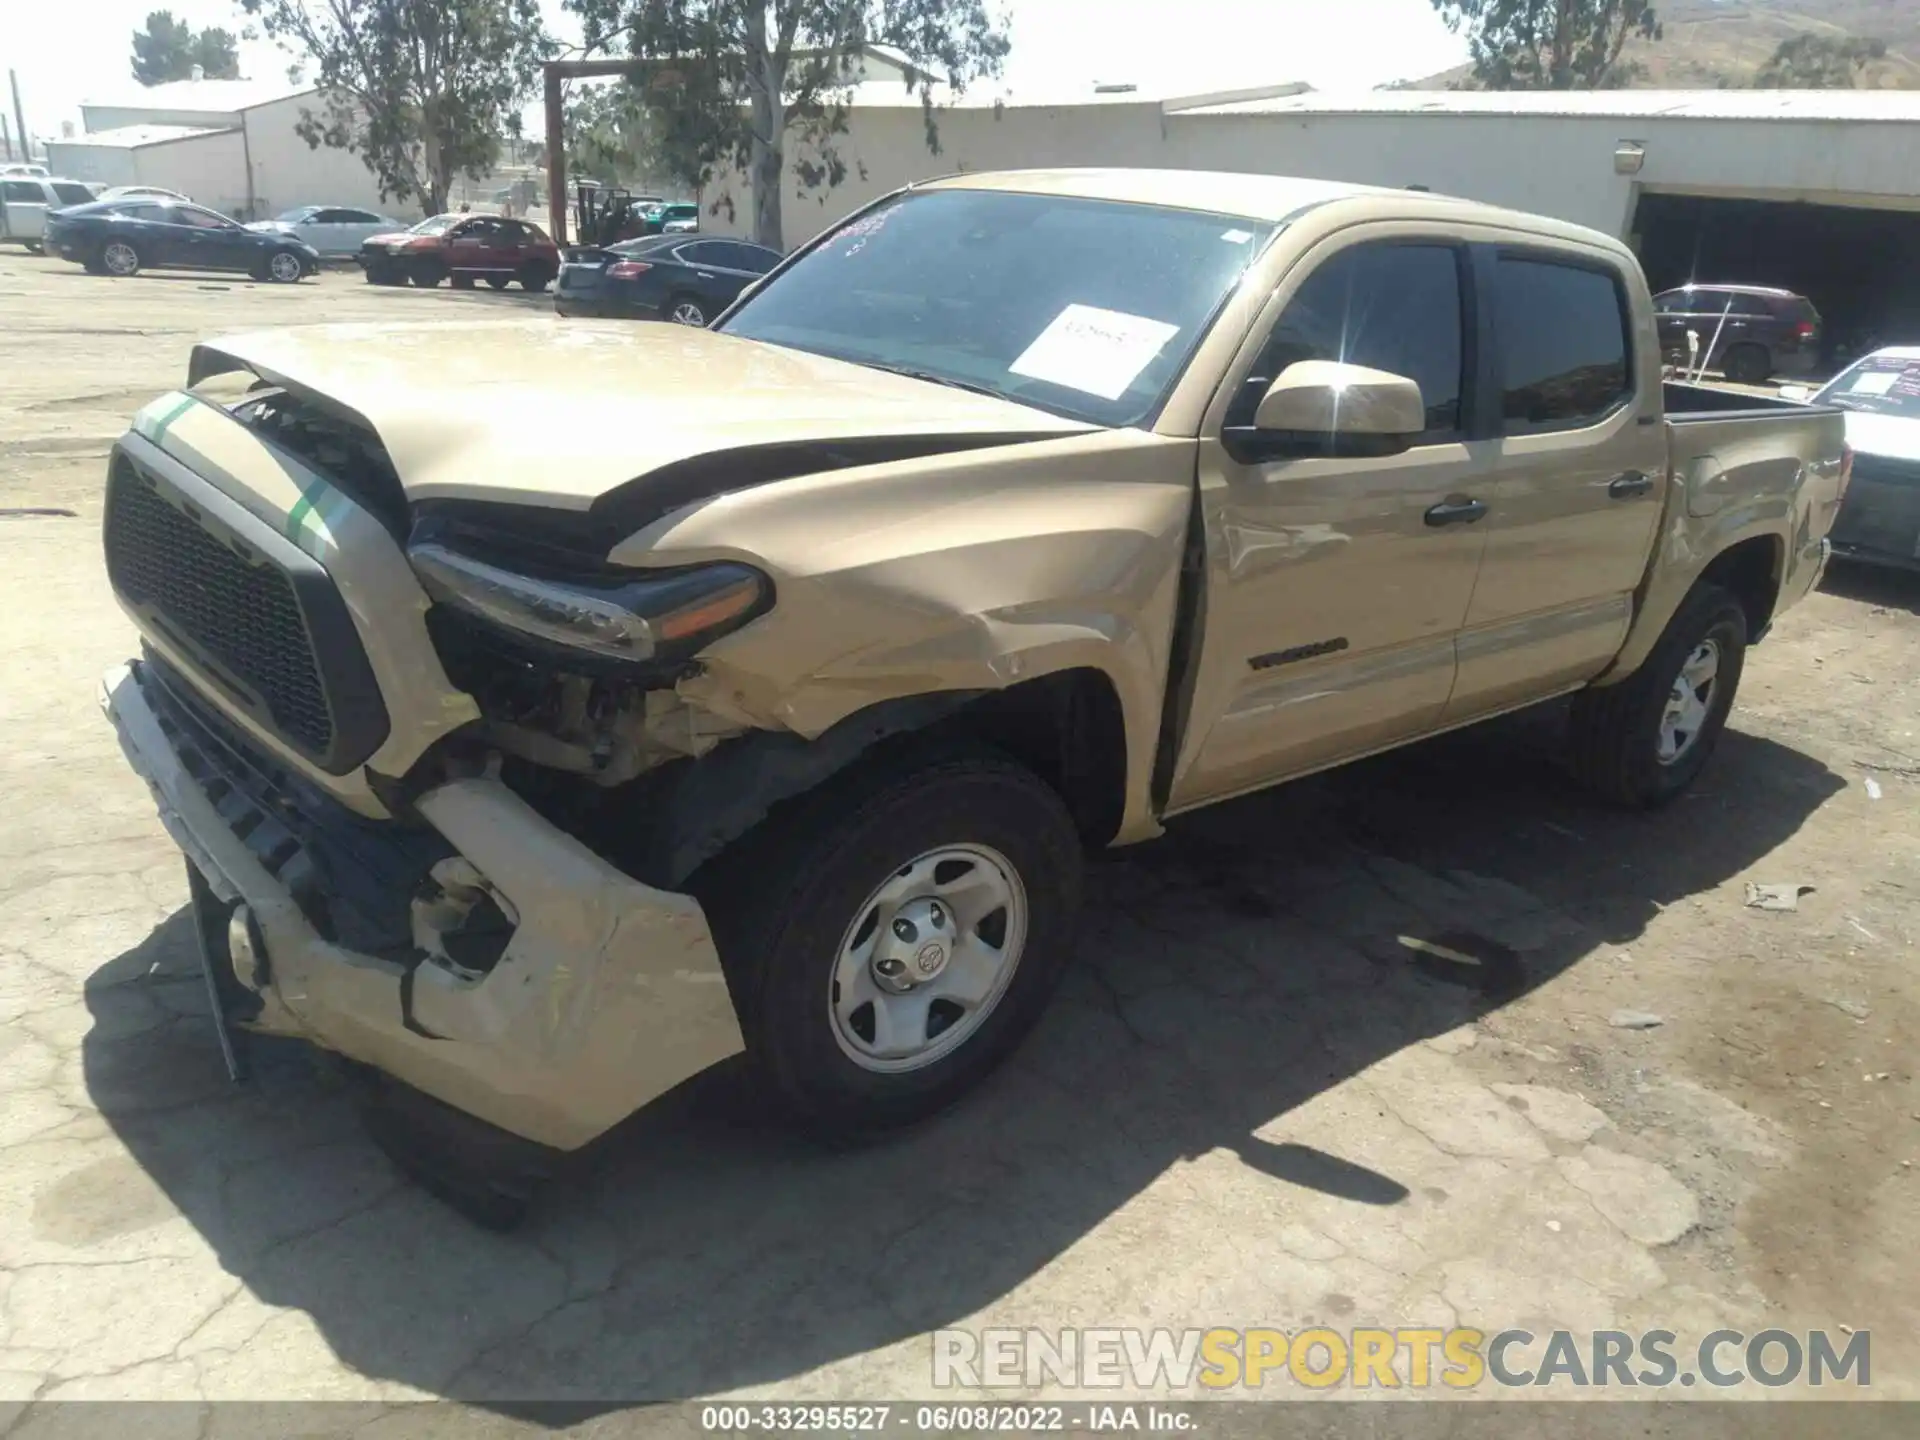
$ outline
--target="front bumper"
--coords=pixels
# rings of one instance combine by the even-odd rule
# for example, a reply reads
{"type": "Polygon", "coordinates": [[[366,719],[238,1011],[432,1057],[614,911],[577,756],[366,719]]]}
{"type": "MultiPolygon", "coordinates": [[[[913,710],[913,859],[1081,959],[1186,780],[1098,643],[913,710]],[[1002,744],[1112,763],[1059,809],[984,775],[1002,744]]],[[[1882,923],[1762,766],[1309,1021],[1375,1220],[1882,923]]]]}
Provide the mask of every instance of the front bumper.
{"type": "MultiPolygon", "coordinates": [[[[428,824],[508,902],[517,922],[496,965],[476,978],[420,951],[399,959],[354,951],[321,935],[293,894],[228,822],[200,778],[207,764],[171,737],[146,687],[159,683],[131,664],[111,671],[103,680],[102,703],[132,764],[153,790],[163,823],[219,899],[249,906],[264,942],[265,972],[237,976],[261,1001],[246,1028],[305,1038],[392,1076],[494,1126],[553,1149],[574,1150],[690,1076],[743,1048],[739,1028],[705,917],[695,899],[639,884],[546,821],[497,780],[459,779],[424,794],[415,805],[428,824]]],[[[433,907],[415,906],[414,939],[432,947],[433,907]]]]}

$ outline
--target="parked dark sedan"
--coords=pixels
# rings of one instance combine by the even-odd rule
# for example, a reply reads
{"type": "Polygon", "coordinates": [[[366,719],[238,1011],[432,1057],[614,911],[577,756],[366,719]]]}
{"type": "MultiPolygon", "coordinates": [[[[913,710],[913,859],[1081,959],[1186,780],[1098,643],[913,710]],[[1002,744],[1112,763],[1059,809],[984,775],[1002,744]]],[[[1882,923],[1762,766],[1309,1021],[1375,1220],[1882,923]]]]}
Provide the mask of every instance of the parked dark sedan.
{"type": "Polygon", "coordinates": [[[665,234],[627,241],[608,247],[571,247],[559,271],[555,299],[556,314],[668,320],[702,328],[719,315],[747,286],[780,264],[782,257],[771,249],[740,241],[665,234]]]}
{"type": "Polygon", "coordinates": [[[48,214],[44,239],[47,251],[82,265],[91,273],[128,277],[146,268],[240,271],[260,280],[291,284],[318,271],[320,256],[312,246],[284,232],[253,231],[231,219],[197,205],[142,196],[72,206],[48,214]]]}

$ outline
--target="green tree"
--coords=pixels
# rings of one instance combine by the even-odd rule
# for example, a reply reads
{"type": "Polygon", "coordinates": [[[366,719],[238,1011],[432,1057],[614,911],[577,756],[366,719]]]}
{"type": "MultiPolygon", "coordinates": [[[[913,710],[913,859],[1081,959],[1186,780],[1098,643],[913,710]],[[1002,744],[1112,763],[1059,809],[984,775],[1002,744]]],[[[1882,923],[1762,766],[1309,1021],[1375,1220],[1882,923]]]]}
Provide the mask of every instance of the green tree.
{"type": "Polygon", "coordinates": [[[848,108],[867,45],[884,44],[904,53],[911,68],[906,81],[921,99],[928,150],[940,150],[932,87],[942,82],[957,90],[974,80],[999,74],[1008,50],[1007,34],[984,0],[564,0],[582,19],[589,51],[620,45],[645,64],[638,75],[662,153],[673,158],[670,170],[698,188],[724,166],[745,172],[752,190],[754,237],[775,248],[783,244],[782,197],[789,160],[803,191],[829,190],[849,173],[835,141],[846,132],[848,108]]]}
{"type": "Polygon", "coordinates": [[[204,78],[235,79],[239,74],[235,36],[222,28],[210,27],[197,33],[165,10],[148,14],[144,29],[133,31],[131,65],[133,78],[144,86],[189,79],[196,64],[201,67],[204,78]]]}
{"type": "Polygon", "coordinates": [[[345,149],[361,157],[388,199],[417,201],[430,215],[444,210],[454,177],[480,178],[494,164],[509,118],[532,90],[539,63],[553,49],[540,21],[537,0],[240,0],[243,7],[282,46],[311,64],[322,101],[320,110],[304,109],[297,130],[310,145],[345,149]]]}
{"type": "Polygon", "coordinates": [[[1651,0],[1432,0],[1450,29],[1467,32],[1475,82],[1484,88],[1502,90],[1555,90],[1619,88],[1633,79],[1637,68],[1620,59],[1629,38],[1660,39],[1661,27],[1651,0]]]}
{"type": "Polygon", "coordinates": [[[1860,72],[1872,61],[1885,58],[1888,48],[1885,41],[1871,38],[1803,33],[1781,42],[1770,59],[1757,72],[1751,84],[1757,89],[1852,89],[1860,72]]]}

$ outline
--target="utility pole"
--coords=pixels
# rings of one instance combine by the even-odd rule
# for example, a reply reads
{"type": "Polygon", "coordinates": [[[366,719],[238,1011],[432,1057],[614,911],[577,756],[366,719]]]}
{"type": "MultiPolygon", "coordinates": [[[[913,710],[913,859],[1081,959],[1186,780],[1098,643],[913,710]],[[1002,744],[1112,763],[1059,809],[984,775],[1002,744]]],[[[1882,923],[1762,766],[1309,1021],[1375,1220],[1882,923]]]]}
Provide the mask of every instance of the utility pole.
{"type": "Polygon", "coordinates": [[[5,158],[10,161],[14,158],[11,131],[11,127],[4,114],[0,112],[0,142],[4,147],[5,158]]]}
{"type": "Polygon", "coordinates": [[[31,139],[25,121],[16,72],[10,69],[9,74],[16,123],[22,160],[28,161],[32,159],[31,139]]]}

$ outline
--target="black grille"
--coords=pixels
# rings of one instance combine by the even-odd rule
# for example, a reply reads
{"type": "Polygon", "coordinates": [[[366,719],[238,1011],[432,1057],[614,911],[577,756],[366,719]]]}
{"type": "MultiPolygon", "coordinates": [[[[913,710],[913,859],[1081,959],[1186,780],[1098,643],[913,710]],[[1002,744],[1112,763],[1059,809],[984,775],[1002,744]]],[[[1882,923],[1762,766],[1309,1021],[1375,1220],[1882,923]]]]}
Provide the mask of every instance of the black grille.
{"type": "Polygon", "coordinates": [[[228,683],[238,680],[264,705],[274,727],[307,752],[323,755],[333,747],[334,729],[314,652],[292,584],[286,574],[262,558],[246,559],[158,494],[153,481],[123,461],[106,513],[104,539],[109,574],[115,590],[219,664],[228,683]]]}

